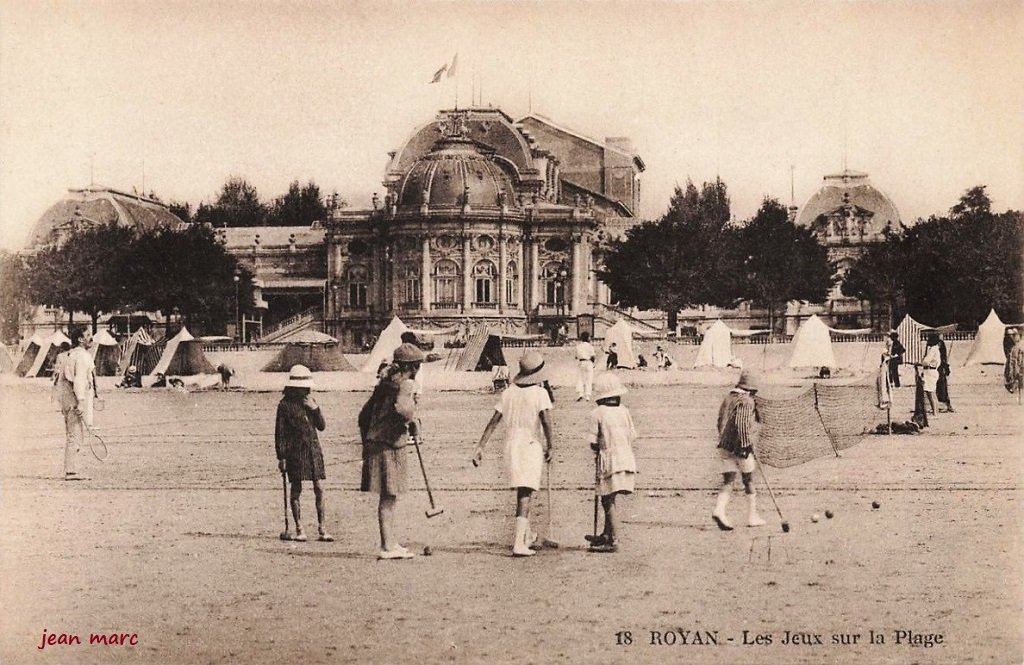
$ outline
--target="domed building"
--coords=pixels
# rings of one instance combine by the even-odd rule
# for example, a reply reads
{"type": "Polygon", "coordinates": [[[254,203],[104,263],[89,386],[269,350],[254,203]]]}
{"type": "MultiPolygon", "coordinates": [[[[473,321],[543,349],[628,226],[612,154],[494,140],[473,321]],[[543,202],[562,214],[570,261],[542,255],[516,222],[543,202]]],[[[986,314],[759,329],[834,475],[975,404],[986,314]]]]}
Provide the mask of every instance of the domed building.
{"type": "MultiPolygon", "coordinates": [[[[851,267],[869,244],[882,240],[886,229],[896,230],[900,224],[899,212],[891,199],[871,183],[866,173],[845,170],[839,173],[824,176],[824,186],[812,195],[796,215],[794,223],[812,229],[821,243],[827,247],[829,260],[836,266],[837,276],[841,278],[851,267]]],[[[853,328],[869,325],[869,304],[843,295],[838,281],[823,306],[813,306],[834,325],[853,328]]],[[[799,316],[807,314],[808,306],[800,306],[793,313],[799,316]]]]}
{"type": "Polygon", "coordinates": [[[595,277],[592,249],[602,233],[633,218],[639,195],[638,174],[645,168],[639,158],[615,145],[600,144],[556,126],[537,115],[516,122],[495,108],[442,111],[434,121],[420,128],[392,156],[384,181],[384,199],[375,195],[372,210],[336,210],[326,223],[327,271],[324,329],[349,345],[362,345],[394,315],[423,328],[440,328],[479,321],[508,332],[545,332],[576,320],[577,315],[592,314],[603,293],[595,277]],[[593,183],[627,183],[624,202],[602,185],[592,188],[562,176],[559,149],[571,154],[578,180],[594,174],[593,183]],[[610,174],[625,167],[626,177],[612,178],[610,174]]]}
{"type": "Polygon", "coordinates": [[[142,232],[161,227],[178,228],[185,223],[175,215],[160,201],[135,194],[130,194],[101,186],[90,186],[85,188],[68,190],[68,196],[47,209],[33,227],[27,245],[30,249],[60,241],[62,237],[76,230],[115,223],[142,232]]]}

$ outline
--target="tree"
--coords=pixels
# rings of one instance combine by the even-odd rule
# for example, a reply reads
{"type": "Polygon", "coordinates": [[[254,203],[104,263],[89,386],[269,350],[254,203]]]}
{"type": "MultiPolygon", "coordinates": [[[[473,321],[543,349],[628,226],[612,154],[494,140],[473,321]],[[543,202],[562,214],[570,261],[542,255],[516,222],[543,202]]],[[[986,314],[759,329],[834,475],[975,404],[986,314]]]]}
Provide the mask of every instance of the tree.
{"type": "Polygon", "coordinates": [[[261,202],[256,189],[242,177],[230,177],[223,186],[215,204],[200,204],[194,219],[196,223],[209,225],[216,228],[225,227],[250,227],[264,225],[268,214],[267,206],[261,202]]]}
{"type": "Polygon", "coordinates": [[[828,260],[827,249],[818,242],[811,229],[796,226],[788,217],[787,210],[775,198],[765,197],[755,217],[736,234],[736,246],[743,258],[739,268],[742,279],[741,295],[745,298],[766,306],[769,313],[769,328],[774,331],[777,311],[791,300],[823,302],[833,283],[833,269],[828,260]]]}
{"type": "Polygon", "coordinates": [[[323,221],[327,216],[328,208],[320,193],[319,187],[311,181],[301,188],[298,181],[293,181],[290,185],[287,193],[275,200],[268,217],[267,224],[273,226],[307,226],[316,221],[323,221]]]}
{"type": "Polygon", "coordinates": [[[192,214],[191,205],[186,202],[172,201],[166,205],[168,210],[184,222],[189,223],[192,221],[192,214]]]}
{"type": "Polygon", "coordinates": [[[224,323],[234,317],[236,285],[233,277],[238,274],[238,302],[240,311],[250,311],[252,306],[252,274],[241,267],[216,239],[212,229],[197,225],[192,225],[185,230],[159,229],[141,236],[137,241],[132,270],[136,287],[135,297],[140,308],[163,313],[169,329],[171,315],[177,312],[185,319],[186,326],[196,329],[203,327],[222,330],[224,323]]]}
{"type": "Polygon", "coordinates": [[[31,312],[31,299],[29,294],[28,275],[24,258],[16,253],[0,250],[0,339],[7,340],[13,340],[18,338],[20,320],[31,312]]]}
{"type": "Polygon", "coordinates": [[[628,230],[623,238],[611,240],[602,250],[603,268],[597,271],[599,278],[607,284],[621,304],[646,309],[661,309],[667,313],[669,330],[677,327],[678,310],[700,304],[731,305],[735,298],[735,285],[730,279],[729,261],[732,255],[728,249],[727,227],[730,215],[730,203],[725,183],[717,179],[711,183],[704,183],[700,191],[690,180],[684,189],[677,186],[666,213],[660,220],[641,224],[628,230]]]}
{"type": "Polygon", "coordinates": [[[90,315],[93,331],[97,330],[98,318],[101,313],[114,311],[129,304],[132,299],[131,281],[127,277],[127,262],[131,255],[134,236],[131,229],[113,224],[108,224],[79,231],[67,237],[62,244],[45,247],[28,260],[28,292],[31,300],[37,304],[58,307],[69,313],[82,312],[90,315]]]}
{"type": "Polygon", "coordinates": [[[884,305],[886,313],[886,330],[891,330],[895,324],[894,315],[899,310],[904,294],[904,284],[906,280],[906,252],[902,235],[887,227],[880,241],[869,246],[844,276],[841,286],[842,295],[870,301],[871,305],[871,316],[874,321],[878,305],[884,305]]]}

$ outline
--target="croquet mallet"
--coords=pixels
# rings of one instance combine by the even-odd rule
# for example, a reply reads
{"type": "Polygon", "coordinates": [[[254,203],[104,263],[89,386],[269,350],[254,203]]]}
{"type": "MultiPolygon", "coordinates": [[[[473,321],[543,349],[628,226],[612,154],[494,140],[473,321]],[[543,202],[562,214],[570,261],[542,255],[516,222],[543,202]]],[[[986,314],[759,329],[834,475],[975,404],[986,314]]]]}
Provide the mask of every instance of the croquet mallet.
{"type": "Polygon", "coordinates": [[[434,500],[430,486],[420,448],[421,438],[419,432],[418,422],[412,429],[411,434],[426,488],[430,505],[430,508],[425,511],[425,514],[428,519],[439,515],[443,513],[444,509],[436,506],[434,500]]]}

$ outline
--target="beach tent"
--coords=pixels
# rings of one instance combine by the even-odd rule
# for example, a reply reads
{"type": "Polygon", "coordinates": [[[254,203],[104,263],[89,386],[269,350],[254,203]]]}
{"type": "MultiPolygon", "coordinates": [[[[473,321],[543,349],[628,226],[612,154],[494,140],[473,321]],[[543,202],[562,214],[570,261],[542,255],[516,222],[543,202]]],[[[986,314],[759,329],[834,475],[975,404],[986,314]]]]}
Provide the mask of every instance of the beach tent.
{"type": "Polygon", "coordinates": [[[37,330],[32,336],[22,352],[15,367],[15,374],[22,377],[25,376],[28,370],[32,365],[41,347],[47,341],[47,336],[37,330]]]}
{"type": "Polygon", "coordinates": [[[1003,364],[1007,361],[1003,349],[1003,342],[1006,326],[1000,319],[993,308],[985,321],[979,327],[973,344],[964,362],[964,366],[979,364],[1003,364]]]}
{"type": "Polygon", "coordinates": [[[217,370],[206,357],[202,349],[202,342],[196,340],[183,326],[178,334],[168,340],[159,361],[150,373],[178,376],[184,376],[200,374],[216,374],[217,370]]]}
{"type": "Polygon", "coordinates": [[[148,333],[145,328],[139,328],[126,340],[122,342],[120,359],[117,369],[117,374],[122,375],[129,366],[134,365],[141,376],[149,374],[159,361],[161,357],[161,344],[154,340],[148,333]]]}
{"type": "Polygon", "coordinates": [[[409,329],[396,315],[380,334],[361,371],[372,373],[376,373],[379,366],[383,361],[391,362],[394,352],[401,344],[401,335],[409,329]]]}
{"type": "Polygon", "coordinates": [[[41,376],[45,376],[47,372],[51,370],[57,355],[61,353],[61,344],[66,343],[70,347],[71,342],[69,338],[60,331],[56,331],[42,343],[31,366],[24,375],[29,378],[41,376]]]}
{"type": "Polygon", "coordinates": [[[116,339],[105,329],[100,329],[94,337],[90,352],[94,360],[95,372],[96,376],[114,376],[118,374],[118,368],[121,352],[121,348],[116,339]]]}
{"type": "Polygon", "coordinates": [[[712,366],[717,367],[727,367],[733,358],[731,346],[731,332],[729,327],[719,319],[714,322],[705,332],[694,363],[694,367],[712,366]]]}
{"type": "Polygon", "coordinates": [[[814,314],[801,325],[794,336],[792,354],[788,364],[790,368],[805,367],[837,367],[829,330],[825,323],[814,314]]]}
{"type": "Polygon", "coordinates": [[[460,355],[455,371],[491,371],[493,367],[507,365],[501,346],[501,338],[497,335],[491,334],[486,327],[481,326],[470,337],[460,355]]]}
{"type": "Polygon", "coordinates": [[[903,363],[920,363],[925,354],[926,348],[926,343],[921,335],[930,328],[916,321],[907,314],[896,329],[899,335],[899,339],[905,350],[903,358],[903,363]]]}
{"type": "Polygon", "coordinates": [[[0,342],[0,374],[12,373],[15,368],[15,364],[6,345],[0,342]]]}
{"type": "Polygon", "coordinates": [[[637,360],[633,344],[633,340],[634,328],[624,320],[621,319],[608,329],[605,334],[605,345],[606,351],[614,342],[616,346],[616,352],[618,357],[617,364],[617,368],[625,368],[632,369],[636,367],[637,360]]]}
{"type": "Polygon", "coordinates": [[[285,337],[286,344],[281,350],[261,371],[268,372],[288,372],[293,365],[302,364],[314,372],[337,371],[356,371],[343,352],[336,339],[324,333],[309,329],[305,329],[285,337]]]}

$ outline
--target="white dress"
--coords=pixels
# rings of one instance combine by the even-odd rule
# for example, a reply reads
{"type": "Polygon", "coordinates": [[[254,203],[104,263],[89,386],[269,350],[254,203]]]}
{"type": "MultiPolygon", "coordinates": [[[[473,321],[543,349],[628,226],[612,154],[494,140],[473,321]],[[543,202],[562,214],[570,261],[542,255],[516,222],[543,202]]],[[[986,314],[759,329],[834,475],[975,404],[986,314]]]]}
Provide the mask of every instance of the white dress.
{"type": "Polygon", "coordinates": [[[596,492],[602,496],[619,492],[632,493],[635,489],[636,463],[632,445],[637,435],[629,410],[624,406],[615,406],[599,405],[590,412],[590,423],[589,440],[598,442],[600,446],[597,463],[597,479],[596,492]]]}
{"type": "Polygon", "coordinates": [[[939,375],[938,367],[941,361],[941,357],[938,345],[927,347],[926,353],[921,362],[923,369],[923,387],[926,392],[936,392],[939,375]]]}
{"type": "Polygon", "coordinates": [[[494,409],[501,414],[506,427],[506,441],[505,456],[509,471],[509,487],[525,487],[535,490],[540,489],[544,459],[544,441],[539,412],[552,409],[552,403],[546,390],[540,385],[523,387],[512,385],[503,391],[500,401],[494,409]]]}

